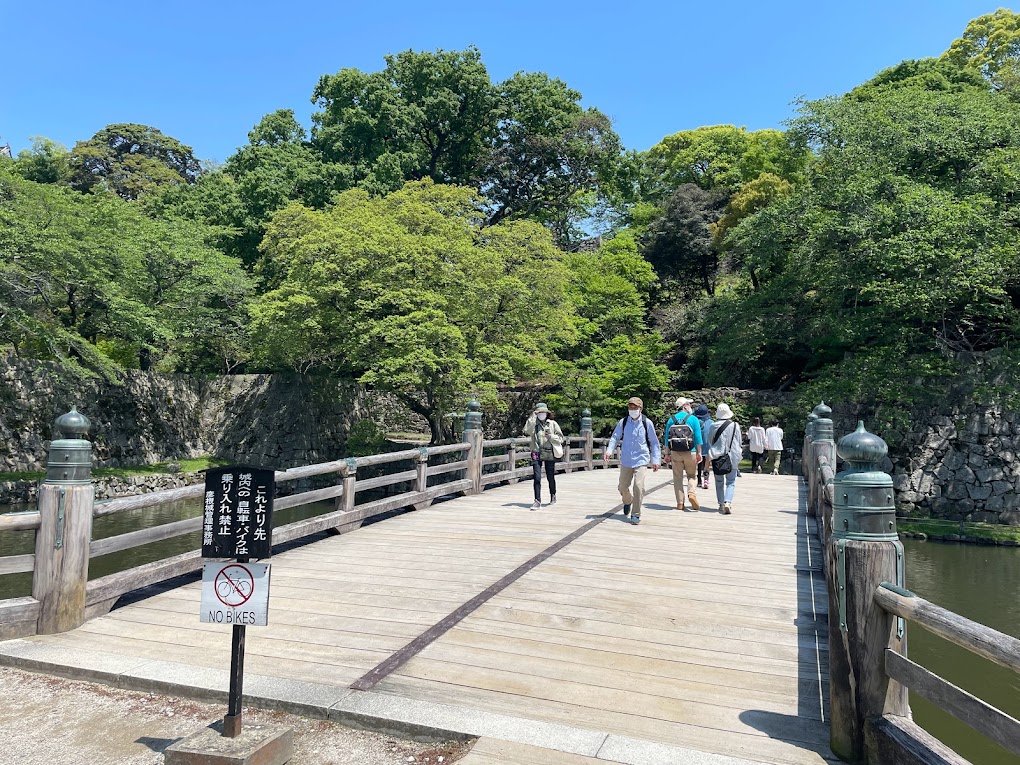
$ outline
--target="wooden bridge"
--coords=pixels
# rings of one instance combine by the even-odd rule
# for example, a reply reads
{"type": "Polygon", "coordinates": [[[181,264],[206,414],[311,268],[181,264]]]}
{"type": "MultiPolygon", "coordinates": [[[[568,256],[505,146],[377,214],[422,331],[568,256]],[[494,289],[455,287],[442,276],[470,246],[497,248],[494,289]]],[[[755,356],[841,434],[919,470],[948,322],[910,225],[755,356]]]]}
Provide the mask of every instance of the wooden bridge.
{"type": "MultiPolygon", "coordinates": [[[[322,716],[349,724],[414,735],[487,737],[466,762],[598,763],[810,764],[837,761],[830,748],[865,734],[848,721],[859,711],[882,723],[872,762],[964,762],[914,726],[896,703],[901,682],[932,688],[932,682],[895,660],[869,670],[885,680],[881,689],[857,667],[856,645],[830,668],[830,628],[845,635],[867,609],[850,594],[851,617],[830,614],[833,561],[826,549],[832,525],[832,466],[824,437],[804,444],[809,484],[794,476],[745,475],[738,481],[733,515],[717,514],[713,488],[700,492],[701,512],[677,511],[669,471],[651,474],[641,526],[621,522],[616,470],[601,470],[591,431],[572,439],[559,476],[558,504],[531,511],[530,467],[517,459],[522,440],[482,441],[480,431],[469,432],[465,444],[387,454],[278,473],[278,481],[337,473],[338,484],[278,499],[278,506],[335,497],[336,511],[277,529],[274,539],[287,548],[274,555],[270,626],[248,630],[245,703],[322,716]],[[357,493],[396,486],[392,496],[357,502],[357,493]],[[405,506],[416,511],[362,526],[362,522],[405,506]],[[839,725],[830,730],[830,677],[839,725]],[[430,504],[455,492],[465,496],[430,504]]],[[[173,579],[202,565],[196,552],[82,584],[79,624],[40,630],[39,624],[64,620],[68,609],[46,604],[66,568],[42,578],[38,558],[51,553],[50,498],[43,494],[38,513],[0,519],[0,527],[37,529],[37,554],[0,562],[0,571],[36,569],[33,597],[0,604],[0,628],[16,638],[0,643],[0,663],[106,682],[123,687],[218,699],[226,696],[230,650],[227,629],[198,622],[200,584],[173,579]]],[[[1018,641],[957,617],[956,629],[985,655],[1017,669],[1018,641]]],[[[187,521],[86,543],[94,555],[197,529],[187,521]]],[[[869,650],[883,658],[894,613],[909,608],[910,592],[875,597],[881,620],[869,650]]],[[[201,486],[96,504],[92,514],[111,513],[201,493],[201,486]]],[[[1009,745],[1016,735],[1016,721],[999,714],[979,729],[1009,745]]]]}

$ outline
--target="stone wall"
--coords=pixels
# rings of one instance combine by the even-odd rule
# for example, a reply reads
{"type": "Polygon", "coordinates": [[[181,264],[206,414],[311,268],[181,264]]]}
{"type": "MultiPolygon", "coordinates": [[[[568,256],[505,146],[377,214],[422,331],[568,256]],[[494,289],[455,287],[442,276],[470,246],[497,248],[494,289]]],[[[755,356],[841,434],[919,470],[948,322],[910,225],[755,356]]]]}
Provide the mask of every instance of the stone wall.
{"type": "Polygon", "coordinates": [[[74,405],[91,420],[95,462],[98,467],[150,464],[207,455],[279,468],[325,461],[341,457],[351,423],[373,416],[366,393],[351,383],[328,378],[288,375],[192,376],[129,372],[118,385],[97,380],[75,381],[52,364],[8,359],[0,359],[0,473],[43,470],[54,419],[74,405]]]}

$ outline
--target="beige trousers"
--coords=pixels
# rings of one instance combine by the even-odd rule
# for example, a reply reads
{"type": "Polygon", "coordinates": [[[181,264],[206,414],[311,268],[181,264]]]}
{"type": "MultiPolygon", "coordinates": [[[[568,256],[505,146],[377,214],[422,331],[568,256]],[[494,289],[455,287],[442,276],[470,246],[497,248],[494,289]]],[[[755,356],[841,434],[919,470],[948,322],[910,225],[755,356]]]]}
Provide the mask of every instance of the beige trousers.
{"type": "Polygon", "coordinates": [[[681,508],[684,504],[684,473],[686,473],[686,494],[696,498],[696,489],[697,467],[695,452],[684,452],[670,451],[670,458],[673,475],[673,481],[677,507],[681,508]]]}
{"type": "Polygon", "coordinates": [[[645,479],[649,466],[641,466],[632,468],[620,466],[619,489],[623,503],[631,505],[631,517],[640,518],[642,501],[645,491],[645,479]]]}

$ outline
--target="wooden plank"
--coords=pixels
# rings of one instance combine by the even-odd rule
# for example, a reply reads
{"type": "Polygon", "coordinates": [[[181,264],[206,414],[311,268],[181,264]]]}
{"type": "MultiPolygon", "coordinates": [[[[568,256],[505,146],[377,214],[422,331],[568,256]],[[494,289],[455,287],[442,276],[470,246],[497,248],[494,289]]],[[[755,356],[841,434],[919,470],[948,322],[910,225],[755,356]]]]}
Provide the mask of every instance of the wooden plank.
{"type": "Polygon", "coordinates": [[[885,669],[889,677],[904,685],[939,708],[960,720],[1014,754],[1020,756],[1020,721],[999,710],[894,651],[887,649],[885,653],[885,669]]]}
{"type": "Polygon", "coordinates": [[[527,561],[435,624],[402,649],[390,657],[350,686],[353,690],[368,690],[412,658],[418,653],[497,594],[541,563],[609,517],[611,511],[597,519],[593,520],[569,534],[527,561]]]}
{"type": "Polygon", "coordinates": [[[6,574],[30,572],[33,571],[35,558],[35,554],[24,554],[22,555],[16,555],[0,557],[0,575],[6,574]]]}
{"type": "Polygon", "coordinates": [[[355,485],[355,492],[359,492],[371,489],[390,486],[398,483],[415,481],[417,474],[417,470],[413,469],[406,471],[384,475],[369,479],[358,479],[355,485]]]}
{"type": "Polygon", "coordinates": [[[969,761],[957,754],[947,746],[909,719],[891,714],[870,722],[866,731],[869,762],[885,765],[972,765],[969,761]]]}
{"type": "Polygon", "coordinates": [[[426,471],[428,477],[466,469],[468,463],[467,459],[455,462],[442,464],[430,465],[426,471]]]}
{"type": "Polygon", "coordinates": [[[899,616],[924,627],[939,636],[995,663],[1020,673],[1020,639],[1005,634],[936,605],[915,595],[904,596],[882,585],[876,589],[874,595],[876,603],[889,613],[899,616]]]}
{"type": "Polygon", "coordinates": [[[274,511],[282,510],[315,502],[323,501],[337,497],[341,495],[343,490],[343,486],[342,483],[323,488],[276,498],[274,500],[274,511]]]}
{"type": "Polygon", "coordinates": [[[38,511],[27,511],[29,512],[7,513],[0,514],[0,531],[13,531],[38,529],[42,520],[38,511]]]}
{"type": "Polygon", "coordinates": [[[26,597],[11,598],[0,601],[0,623],[6,623],[30,620],[35,620],[38,616],[40,605],[38,601],[33,597],[25,596],[26,597]]]}
{"type": "Polygon", "coordinates": [[[98,502],[94,504],[93,517],[99,517],[109,515],[114,513],[150,507],[186,499],[201,497],[204,491],[204,484],[193,484],[188,486],[145,494],[122,497],[103,502],[98,502]]]}
{"type": "Polygon", "coordinates": [[[92,541],[89,546],[89,557],[96,557],[201,530],[203,521],[202,516],[182,520],[92,541]]]}
{"type": "Polygon", "coordinates": [[[411,460],[417,461],[420,454],[418,448],[361,457],[356,457],[357,466],[359,467],[387,464],[398,461],[411,460]]]}
{"type": "Polygon", "coordinates": [[[86,604],[90,606],[116,598],[128,592],[201,569],[205,561],[201,556],[201,550],[195,550],[96,579],[86,583],[86,604]]]}

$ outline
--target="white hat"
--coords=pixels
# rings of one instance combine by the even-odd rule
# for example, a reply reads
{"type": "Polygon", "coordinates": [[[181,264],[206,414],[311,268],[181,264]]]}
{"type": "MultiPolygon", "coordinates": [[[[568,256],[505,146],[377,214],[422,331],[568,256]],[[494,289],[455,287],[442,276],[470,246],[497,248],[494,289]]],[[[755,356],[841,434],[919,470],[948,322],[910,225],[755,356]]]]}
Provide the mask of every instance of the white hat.
{"type": "Polygon", "coordinates": [[[719,403],[717,407],[715,416],[717,420],[732,420],[733,414],[729,406],[725,403],[719,403]]]}
{"type": "Polygon", "coordinates": [[[685,397],[678,397],[675,402],[675,406],[678,411],[685,405],[693,403],[693,400],[685,397]]]}

